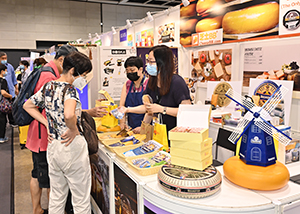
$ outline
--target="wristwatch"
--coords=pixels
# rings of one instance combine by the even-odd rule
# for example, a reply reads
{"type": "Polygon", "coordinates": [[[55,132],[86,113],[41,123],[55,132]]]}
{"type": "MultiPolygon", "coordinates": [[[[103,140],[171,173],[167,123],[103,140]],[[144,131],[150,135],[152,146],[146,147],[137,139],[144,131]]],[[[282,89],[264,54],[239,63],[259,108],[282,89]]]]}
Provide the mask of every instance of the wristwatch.
{"type": "Polygon", "coordinates": [[[163,110],[162,114],[163,113],[164,116],[166,114],[167,108],[168,107],[164,107],[163,110]]]}

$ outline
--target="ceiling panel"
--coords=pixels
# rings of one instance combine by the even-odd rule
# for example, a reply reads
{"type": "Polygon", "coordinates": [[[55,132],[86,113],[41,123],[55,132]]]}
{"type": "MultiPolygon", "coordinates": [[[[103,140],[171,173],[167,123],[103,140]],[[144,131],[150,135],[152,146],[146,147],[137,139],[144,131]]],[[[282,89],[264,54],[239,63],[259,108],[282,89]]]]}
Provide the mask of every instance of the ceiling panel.
{"type": "Polygon", "coordinates": [[[179,5],[181,2],[181,0],[68,0],[71,1],[81,1],[97,3],[110,4],[119,5],[132,6],[151,7],[166,9],[167,8],[179,5]]]}

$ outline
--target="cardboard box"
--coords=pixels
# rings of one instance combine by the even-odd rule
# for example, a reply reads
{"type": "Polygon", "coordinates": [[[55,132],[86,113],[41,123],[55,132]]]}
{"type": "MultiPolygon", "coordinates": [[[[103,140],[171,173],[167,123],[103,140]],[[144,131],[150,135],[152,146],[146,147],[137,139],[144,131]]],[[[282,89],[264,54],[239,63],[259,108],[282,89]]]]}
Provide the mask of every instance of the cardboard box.
{"type": "Polygon", "coordinates": [[[207,138],[206,140],[202,141],[190,141],[182,140],[180,141],[176,140],[172,140],[171,143],[171,148],[175,148],[194,151],[200,152],[211,147],[212,147],[212,138],[207,138]]]}
{"type": "Polygon", "coordinates": [[[186,167],[193,169],[199,170],[203,170],[212,164],[212,155],[209,156],[201,161],[196,161],[187,159],[180,157],[175,156],[171,156],[171,162],[172,164],[181,166],[186,167]]]}
{"type": "Polygon", "coordinates": [[[278,143],[278,147],[277,160],[282,163],[285,164],[291,163],[299,161],[300,153],[300,140],[296,139],[292,139],[292,140],[289,144],[285,146],[284,144],[280,143],[278,143]]]}
{"type": "Polygon", "coordinates": [[[210,120],[211,106],[209,105],[188,105],[181,104],[179,107],[177,117],[177,127],[203,128],[205,128],[199,133],[191,133],[175,132],[169,131],[169,140],[171,141],[175,140],[180,141],[196,141],[201,142],[207,139],[208,137],[208,129],[210,120]]]}
{"type": "Polygon", "coordinates": [[[193,151],[184,149],[182,149],[171,147],[171,152],[170,150],[171,157],[175,156],[176,157],[186,158],[187,159],[197,161],[201,161],[208,157],[212,155],[212,146],[210,146],[210,147],[206,149],[201,151],[202,152],[197,151],[193,151]]]}

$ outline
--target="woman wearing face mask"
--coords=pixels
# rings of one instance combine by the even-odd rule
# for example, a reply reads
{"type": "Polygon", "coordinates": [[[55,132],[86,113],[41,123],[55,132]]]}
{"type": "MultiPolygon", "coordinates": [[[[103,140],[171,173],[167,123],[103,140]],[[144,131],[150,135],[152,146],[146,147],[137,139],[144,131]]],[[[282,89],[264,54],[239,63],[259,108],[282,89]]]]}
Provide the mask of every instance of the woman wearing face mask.
{"type": "Polygon", "coordinates": [[[30,70],[28,61],[24,60],[22,60],[21,62],[20,60],[19,68],[21,72],[22,73],[18,74],[17,78],[19,90],[20,90],[22,85],[24,84],[31,72],[30,70]]]}
{"type": "Polygon", "coordinates": [[[150,95],[153,101],[153,104],[147,104],[132,108],[120,109],[126,113],[137,113],[141,114],[146,113],[145,121],[148,122],[152,120],[153,114],[161,113],[162,117],[163,123],[166,124],[167,132],[176,126],[176,120],[179,104],[191,104],[191,100],[188,88],[184,80],[180,75],[174,74],[175,68],[173,54],[170,48],[164,45],[159,45],[161,46],[156,46],[150,49],[148,59],[147,69],[147,73],[150,75],[148,84],[146,89],[143,93],[150,95]]]}
{"type": "Polygon", "coordinates": [[[49,142],[47,150],[47,158],[49,166],[50,190],[49,207],[49,213],[63,214],[69,189],[71,190],[74,213],[87,214],[91,214],[90,201],[91,179],[91,173],[88,152],[87,143],[85,139],[79,132],[77,128],[77,123],[80,123],[81,105],[78,93],[75,87],[80,88],[84,87],[86,83],[85,77],[92,69],[91,61],[83,54],[79,52],[73,52],[65,57],[63,64],[63,71],[59,79],[49,82],[43,87],[24,104],[24,109],[33,117],[41,123],[47,128],[49,136],[48,138],[49,142]],[[36,106],[45,108],[47,119],[45,119],[36,106]],[[65,88],[67,84],[71,84],[70,88],[65,88]]]}
{"type": "MultiPolygon", "coordinates": [[[[7,85],[7,81],[2,77],[5,77],[7,74],[7,68],[4,64],[0,64],[0,85],[1,94],[2,96],[10,99],[10,100],[12,99],[12,95],[9,94],[9,90],[7,85]]],[[[8,139],[6,136],[5,138],[7,118],[6,113],[4,113],[0,111],[0,143],[3,143],[8,141],[8,139]]]]}
{"type": "MultiPolygon", "coordinates": [[[[148,80],[143,73],[143,62],[141,58],[133,56],[128,58],[125,62],[124,66],[126,70],[128,81],[124,84],[121,95],[120,102],[120,106],[131,107],[139,106],[143,104],[142,99],[143,92],[145,91],[148,81],[148,80]]],[[[128,125],[132,128],[134,133],[140,133],[140,129],[141,123],[144,117],[144,114],[140,114],[128,113],[127,115],[128,125]]],[[[124,129],[126,127],[125,116],[120,122],[121,129],[124,129]]]]}

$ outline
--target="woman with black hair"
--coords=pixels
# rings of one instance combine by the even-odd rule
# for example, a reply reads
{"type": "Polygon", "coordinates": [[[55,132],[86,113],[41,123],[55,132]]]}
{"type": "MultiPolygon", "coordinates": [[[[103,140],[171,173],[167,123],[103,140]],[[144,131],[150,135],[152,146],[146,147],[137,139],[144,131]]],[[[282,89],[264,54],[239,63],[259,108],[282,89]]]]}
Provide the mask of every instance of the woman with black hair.
{"type": "MultiPolygon", "coordinates": [[[[9,94],[9,91],[8,87],[7,82],[3,77],[5,77],[7,74],[7,68],[4,64],[0,64],[0,87],[1,93],[0,97],[5,97],[11,100],[13,95],[9,94]]],[[[0,143],[3,143],[8,141],[8,139],[9,138],[5,137],[6,129],[7,118],[6,113],[0,111],[0,143]]]]}
{"type": "Polygon", "coordinates": [[[86,86],[86,76],[92,69],[92,64],[88,57],[81,53],[77,52],[72,52],[64,58],[63,65],[63,70],[59,79],[47,83],[24,104],[24,109],[33,117],[46,127],[48,132],[48,139],[47,158],[49,166],[50,190],[49,209],[49,213],[63,214],[69,189],[71,190],[74,213],[87,214],[91,213],[90,201],[91,179],[91,172],[88,153],[87,143],[84,137],[80,133],[77,127],[77,123],[80,123],[81,111],[82,111],[78,93],[75,87],[80,88],[86,86]],[[36,107],[45,108],[47,118],[46,120],[36,107]]]}
{"type": "MultiPolygon", "coordinates": [[[[145,77],[143,70],[143,61],[140,57],[132,56],[125,61],[124,66],[126,70],[128,80],[123,86],[120,101],[120,106],[131,107],[139,106],[143,104],[142,99],[143,93],[145,90],[149,79],[145,77]]],[[[144,117],[144,114],[140,114],[128,113],[127,116],[127,125],[131,127],[134,133],[140,133],[141,123],[144,117]]],[[[120,122],[121,129],[124,129],[126,126],[126,117],[124,117],[120,122]]]]}
{"type": "Polygon", "coordinates": [[[153,101],[153,104],[147,104],[136,107],[123,109],[124,113],[137,113],[141,114],[146,113],[145,121],[147,122],[151,121],[153,115],[158,113],[162,115],[162,119],[164,124],[166,124],[167,132],[176,126],[176,120],[179,104],[191,104],[191,100],[188,88],[184,80],[180,75],[174,74],[175,70],[175,66],[172,52],[170,48],[164,45],[156,46],[150,49],[148,58],[147,69],[147,73],[150,75],[147,87],[143,94],[149,94],[153,101]]]}

